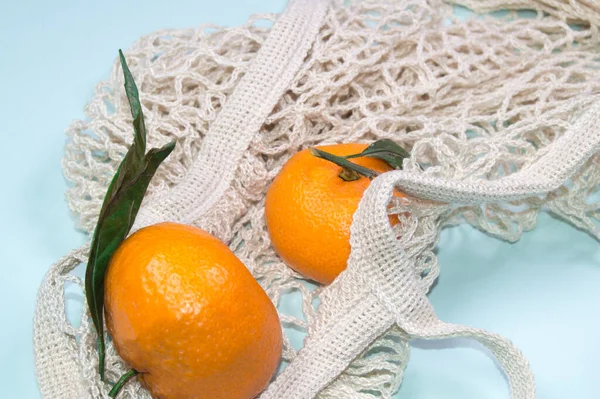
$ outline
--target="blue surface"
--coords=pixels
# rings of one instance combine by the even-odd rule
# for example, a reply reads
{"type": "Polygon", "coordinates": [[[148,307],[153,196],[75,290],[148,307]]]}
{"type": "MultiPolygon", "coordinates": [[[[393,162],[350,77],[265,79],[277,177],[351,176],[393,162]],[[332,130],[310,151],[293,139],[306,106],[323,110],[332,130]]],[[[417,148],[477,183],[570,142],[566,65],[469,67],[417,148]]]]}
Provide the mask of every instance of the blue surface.
{"type": "MultiPolygon", "coordinates": [[[[286,0],[222,0],[218,2],[201,0],[174,0],[168,3],[154,0],[142,2],[107,0],[101,2],[56,0],[52,2],[33,1],[5,2],[0,8],[0,113],[3,154],[0,164],[4,185],[0,199],[1,238],[0,259],[4,271],[0,284],[0,313],[3,323],[0,333],[0,397],[26,399],[39,397],[34,375],[32,347],[32,318],[37,288],[47,268],[67,252],[83,243],[85,238],[75,231],[63,196],[66,186],[60,167],[64,138],[63,132],[73,118],[83,118],[83,106],[91,97],[95,83],[107,77],[118,48],[126,48],[140,36],[161,28],[185,28],[208,22],[225,25],[240,25],[251,13],[280,11],[286,0]]],[[[596,398],[600,352],[597,331],[600,326],[600,252],[598,243],[586,235],[547,216],[541,216],[540,227],[513,245],[492,239],[466,226],[444,231],[440,245],[441,277],[431,296],[440,317],[445,320],[486,328],[512,338],[530,359],[537,377],[540,399],[596,398]]],[[[416,342],[399,397],[410,399],[482,399],[509,398],[505,381],[485,352],[471,343],[463,341],[416,342]]]]}

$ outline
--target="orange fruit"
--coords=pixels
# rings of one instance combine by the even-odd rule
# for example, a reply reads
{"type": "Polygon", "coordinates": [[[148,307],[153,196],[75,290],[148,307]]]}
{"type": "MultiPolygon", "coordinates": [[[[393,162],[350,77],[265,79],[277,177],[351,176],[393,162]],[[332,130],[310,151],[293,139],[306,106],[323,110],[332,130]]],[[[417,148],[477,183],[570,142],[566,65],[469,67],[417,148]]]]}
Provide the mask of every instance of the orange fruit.
{"type": "MultiPolygon", "coordinates": [[[[283,167],[272,183],[267,192],[265,204],[265,219],[273,248],[286,264],[304,276],[323,284],[329,284],[345,269],[350,252],[350,228],[352,219],[364,192],[370,184],[370,179],[363,177],[354,181],[345,181],[338,177],[343,168],[335,164],[312,155],[308,150],[303,150],[292,156],[283,167]]],[[[368,144],[349,143],[317,147],[321,150],[340,156],[361,153],[368,144]]],[[[352,162],[379,172],[385,172],[393,169],[382,160],[369,157],[353,158],[352,162]]],[[[390,220],[395,224],[396,218],[390,220]]]]}
{"type": "Polygon", "coordinates": [[[248,399],[254,397],[265,388],[279,363],[282,347],[282,331],[275,307],[248,270],[226,245],[208,233],[197,228],[173,223],[161,223],[140,230],[125,240],[112,257],[105,281],[105,309],[107,328],[121,357],[139,373],[140,380],[156,399],[248,399]]]}

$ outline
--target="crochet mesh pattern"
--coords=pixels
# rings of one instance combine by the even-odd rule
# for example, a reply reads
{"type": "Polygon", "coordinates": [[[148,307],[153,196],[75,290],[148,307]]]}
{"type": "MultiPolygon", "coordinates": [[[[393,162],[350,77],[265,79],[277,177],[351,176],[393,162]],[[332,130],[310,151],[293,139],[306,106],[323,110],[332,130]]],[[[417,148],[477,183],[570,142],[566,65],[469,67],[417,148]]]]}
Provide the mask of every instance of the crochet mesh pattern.
{"type": "MultiPolygon", "coordinates": [[[[531,9],[524,17],[515,11],[462,20],[452,16],[452,5],[435,0],[369,1],[346,2],[339,0],[329,6],[316,37],[292,81],[240,156],[230,185],[207,213],[186,215],[185,222],[204,228],[228,244],[246,265],[276,304],[293,291],[302,297],[301,318],[281,313],[282,326],[307,333],[311,341],[325,340],[327,324],[354,309],[397,309],[401,300],[383,295],[377,304],[364,274],[355,266],[367,261],[353,230],[353,254],[348,272],[330,286],[314,289],[277,257],[270,245],[264,221],[264,195],[272,179],[292,154],[311,145],[345,142],[366,142],[388,137],[411,151],[402,173],[388,178],[390,188],[406,175],[415,176],[415,183],[405,180],[409,192],[421,194],[412,199],[396,200],[390,211],[402,219],[393,232],[424,296],[440,272],[434,250],[441,228],[465,222],[493,236],[513,242],[533,227],[542,208],[600,239],[599,157],[595,154],[581,160],[559,186],[506,196],[506,202],[487,201],[475,188],[531,170],[555,149],[551,146],[572,128],[584,110],[593,105],[600,90],[600,7],[585,0],[457,1],[481,14],[502,9],[531,9]],[[432,194],[423,188],[427,180],[456,182],[472,188],[449,198],[441,189],[432,194]]],[[[151,182],[144,204],[156,202],[184,180],[197,157],[208,132],[267,39],[270,29],[258,27],[256,21],[276,21],[276,15],[259,15],[237,28],[202,26],[196,29],[159,31],[142,38],[125,53],[139,89],[148,132],[148,147],[159,147],[176,138],[178,145],[151,182]]],[[[85,107],[86,119],[72,122],[62,168],[71,185],[66,198],[82,230],[92,232],[108,185],[132,139],[131,120],[120,70],[116,61],[108,80],[98,83],[92,101],[85,107]]],[[[42,391],[48,397],[81,397],[106,398],[109,387],[100,381],[97,370],[96,334],[85,311],[77,329],[66,320],[62,287],[67,282],[83,285],[70,271],[86,260],[87,248],[83,246],[52,267],[44,283],[53,287],[51,294],[39,294],[35,328],[46,334],[68,336],[68,349],[78,370],[40,363],[40,352],[53,350],[36,343],[38,377],[42,391]],[[57,382],[44,379],[40,370],[52,367],[59,373],[78,373],[79,387],[52,386],[57,382]]],[[[421,330],[392,317],[383,325],[357,313],[352,323],[374,324],[355,357],[340,375],[329,375],[327,388],[315,387],[321,398],[389,398],[399,387],[409,354],[408,340],[421,330]]],[[[106,362],[108,380],[115,381],[127,369],[109,342],[106,362]]],[[[136,381],[123,388],[121,398],[150,398],[136,381]]],[[[285,337],[283,358],[290,363],[300,356],[285,337]]],[[[276,398],[288,391],[276,384],[263,397],[276,398]]],[[[359,227],[357,215],[353,229],[368,229],[367,216],[359,227]]],[[[519,388],[512,387],[514,397],[531,397],[519,388]]],[[[425,336],[447,336],[441,330],[425,336]]],[[[337,343],[352,346],[354,340],[337,343]]],[[[580,150],[593,153],[589,146],[580,150]]]]}

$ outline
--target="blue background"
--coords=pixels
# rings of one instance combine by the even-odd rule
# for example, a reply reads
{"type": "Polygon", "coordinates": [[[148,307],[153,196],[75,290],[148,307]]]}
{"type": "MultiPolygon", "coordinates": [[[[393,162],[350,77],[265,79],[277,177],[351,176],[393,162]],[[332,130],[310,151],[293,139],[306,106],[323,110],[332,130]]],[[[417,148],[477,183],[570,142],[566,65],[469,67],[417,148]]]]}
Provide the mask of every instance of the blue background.
{"type": "MultiPolygon", "coordinates": [[[[83,107],[91,97],[95,83],[106,78],[118,48],[126,49],[140,36],[161,28],[186,28],[209,22],[224,25],[240,25],[253,13],[282,11],[286,0],[172,0],[168,2],[106,0],[101,2],[56,0],[51,2],[35,1],[4,2],[0,7],[0,131],[2,141],[0,171],[3,184],[0,194],[0,260],[2,267],[0,282],[0,397],[26,399],[39,397],[33,368],[32,319],[37,288],[47,268],[67,252],[85,242],[85,237],[76,231],[64,199],[66,185],[60,166],[65,137],[63,132],[72,119],[83,117],[83,107]]],[[[513,246],[488,237],[465,225],[445,231],[440,242],[441,277],[430,297],[443,320],[485,328],[509,337],[522,349],[531,362],[537,377],[539,398],[597,398],[600,345],[597,338],[600,325],[600,250],[597,242],[587,235],[543,214],[538,228],[513,246]]],[[[419,399],[449,398],[453,399],[508,398],[506,382],[485,351],[468,341],[437,342],[416,341],[398,398],[419,399]]]]}

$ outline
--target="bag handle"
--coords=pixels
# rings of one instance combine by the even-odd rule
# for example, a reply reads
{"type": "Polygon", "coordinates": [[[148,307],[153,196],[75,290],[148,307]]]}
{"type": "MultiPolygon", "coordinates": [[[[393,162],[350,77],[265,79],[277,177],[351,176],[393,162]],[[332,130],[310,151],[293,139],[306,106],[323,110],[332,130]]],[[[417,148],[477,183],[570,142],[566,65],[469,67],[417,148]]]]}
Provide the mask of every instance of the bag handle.
{"type": "Polygon", "coordinates": [[[572,175],[593,155],[600,149],[600,100],[595,100],[586,108],[565,133],[544,150],[543,155],[530,165],[511,175],[494,181],[479,180],[466,180],[460,181],[450,180],[402,171],[390,172],[394,177],[397,186],[404,191],[417,197],[451,203],[473,204],[509,201],[539,195],[543,195],[558,188],[572,175]]]}
{"type": "Polygon", "coordinates": [[[361,270],[373,293],[395,318],[395,322],[412,338],[439,339],[462,337],[474,339],[488,348],[496,358],[507,375],[512,399],[535,399],[535,385],[533,373],[528,362],[520,351],[508,340],[496,334],[470,327],[442,322],[438,319],[415,270],[415,266],[405,254],[401,245],[390,226],[386,208],[390,201],[399,178],[397,173],[393,172],[381,176],[372,182],[365,194],[354,217],[351,233],[352,253],[350,267],[361,270]]]}
{"type": "Polygon", "coordinates": [[[271,29],[270,33],[246,73],[240,81],[224,107],[210,127],[197,156],[182,182],[172,189],[156,197],[154,201],[141,209],[136,220],[133,231],[145,226],[164,221],[178,221],[184,223],[191,223],[211,208],[223,195],[230,186],[239,163],[251,140],[257,133],[285,91],[289,89],[297,72],[301,67],[323,22],[329,4],[329,0],[293,0],[271,29]]]}
{"type": "Polygon", "coordinates": [[[75,336],[69,334],[67,330],[70,325],[66,318],[65,312],[64,283],[61,277],[68,273],[80,264],[86,262],[90,246],[86,244],[68,254],[56,263],[50,267],[38,291],[34,316],[33,327],[34,354],[36,375],[40,391],[43,398],[61,399],[68,399],[86,397],[86,391],[81,368],[81,364],[76,350],[77,344],[75,336]]]}

